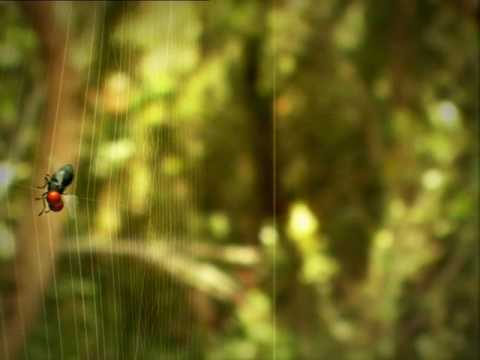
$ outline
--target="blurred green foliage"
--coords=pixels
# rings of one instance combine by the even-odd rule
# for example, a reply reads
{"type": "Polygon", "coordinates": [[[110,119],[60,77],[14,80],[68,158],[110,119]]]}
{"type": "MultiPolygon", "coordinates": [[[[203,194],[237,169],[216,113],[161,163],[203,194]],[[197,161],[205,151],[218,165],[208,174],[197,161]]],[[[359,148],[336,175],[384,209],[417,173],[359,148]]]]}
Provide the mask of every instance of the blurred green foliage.
{"type": "MultiPolygon", "coordinates": [[[[36,359],[203,359],[207,360],[316,359],[476,359],[478,338],[478,223],[478,103],[478,25],[470,8],[451,1],[286,1],[268,2],[226,0],[206,2],[124,2],[57,4],[59,21],[70,28],[69,60],[81,75],[80,100],[86,103],[80,163],[74,188],[79,207],[65,228],[65,248],[33,333],[26,346],[25,358],[36,359]]],[[[37,119],[45,100],[37,39],[14,2],[1,2],[0,7],[0,201],[0,260],[7,263],[15,254],[14,227],[22,212],[18,199],[29,195],[28,183],[42,175],[30,173],[34,146],[40,130],[37,119]]]]}

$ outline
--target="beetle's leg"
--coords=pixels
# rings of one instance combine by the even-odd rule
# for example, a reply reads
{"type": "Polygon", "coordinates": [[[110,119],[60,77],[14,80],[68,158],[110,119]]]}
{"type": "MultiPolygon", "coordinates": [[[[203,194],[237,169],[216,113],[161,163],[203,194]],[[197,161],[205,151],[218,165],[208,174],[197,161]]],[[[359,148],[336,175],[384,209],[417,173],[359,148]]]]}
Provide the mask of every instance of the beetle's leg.
{"type": "Polygon", "coordinates": [[[44,200],[46,197],[48,193],[49,192],[45,192],[40,196],[42,197],[38,197],[34,199],[36,200],[44,200]]]}
{"type": "Polygon", "coordinates": [[[43,207],[41,211],[38,215],[39,216],[40,216],[44,213],[46,213],[45,211],[47,207],[46,208],[45,201],[42,201],[42,203],[43,207]]]}
{"type": "Polygon", "coordinates": [[[46,187],[48,184],[50,180],[50,178],[49,180],[50,176],[51,175],[47,174],[46,175],[44,178],[44,185],[40,186],[37,186],[38,189],[42,189],[46,187]]]}

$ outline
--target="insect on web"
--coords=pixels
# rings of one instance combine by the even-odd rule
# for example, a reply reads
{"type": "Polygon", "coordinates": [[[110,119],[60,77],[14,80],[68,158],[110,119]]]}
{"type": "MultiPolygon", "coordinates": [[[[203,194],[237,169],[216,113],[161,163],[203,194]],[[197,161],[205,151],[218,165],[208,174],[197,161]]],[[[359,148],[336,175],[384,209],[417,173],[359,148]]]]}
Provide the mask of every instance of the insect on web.
{"type": "MultiPolygon", "coordinates": [[[[234,285],[226,275],[207,269],[218,279],[211,283],[202,284],[202,272],[207,266],[191,257],[190,250],[197,242],[202,169],[201,154],[201,120],[185,115],[181,103],[189,96],[183,78],[193,75],[201,65],[195,58],[199,56],[198,30],[202,7],[209,6],[198,2],[146,2],[136,7],[123,2],[114,26],[105,2],[83,5],[68,3],[60,5],[67,32],[64,60],[60,72],[63,78],[65,63],[75,57],[79,42],[84,48],[84,91],[81,95],[79,144],[72,162],[76,171],[74,183],[64,197],[66,218],[65,239],[58,252],[56,269],[52,273],[51,283],[41,305],[39,322],[25,346],[25,358],[35,358],[34,343],[45,349],[48,359],[75,357],[90,359],[127,357],[141,359],[152,349],[184,360],[195,355],[197,325],[190,309],[198,288],[219,299],[230,297],[234,285]],[[91,14],[89,30],[79,31],[77,12],[82,6],[91,14]],[[161,341],[176,337],[181,340],[161,341]]],[[[23,189],[32,194],[37,178],[23,189]]],[[[48,214],[48,223],[56,222],[55,214],[48,214]]],[[[51,144],[46,145],[53,149],[55,128],[51,144]]]]}

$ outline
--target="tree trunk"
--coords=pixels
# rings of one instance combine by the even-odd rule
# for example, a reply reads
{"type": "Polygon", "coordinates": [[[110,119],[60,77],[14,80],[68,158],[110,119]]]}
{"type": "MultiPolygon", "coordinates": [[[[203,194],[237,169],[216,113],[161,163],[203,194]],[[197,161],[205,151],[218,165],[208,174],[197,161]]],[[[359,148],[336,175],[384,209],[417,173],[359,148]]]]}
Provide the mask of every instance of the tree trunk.
{"type": "MultiPolygon", "coordinates": [[[[69,32],[57,25],[54,16],[54,2],[42,2],[28,1],[21,3],[24,13],[30,21],[42,47],[42,53],[46,66],[46,84],[48,88],[46,95],[46,103],[41,135],[37,146],[36,157],[33,167],[33,183],[40,183],[45,173],[54,171],[65,163],[75,163],[79,141],[78,132],[78,123],[79,107],[75,100],[76,77],[68,62],[68,48],[69,32]]],[[[0,345],[0,359],[15,359],[24,346],[29,332],[33,326],[45,292],[51,278],[55,276],[55,265],[56,253],[62,238],[61,230],[66,212],[52,213],[42,217],[37,216],[41,206],[39,202],[33,201],[38,194],[32,193],[25,203],[24,217],[19,221],[17,234],[16,255],[12,269],[15,285],[13,291],[4,299],[5,322],[3,328],[4,333],[0,345]]]]}

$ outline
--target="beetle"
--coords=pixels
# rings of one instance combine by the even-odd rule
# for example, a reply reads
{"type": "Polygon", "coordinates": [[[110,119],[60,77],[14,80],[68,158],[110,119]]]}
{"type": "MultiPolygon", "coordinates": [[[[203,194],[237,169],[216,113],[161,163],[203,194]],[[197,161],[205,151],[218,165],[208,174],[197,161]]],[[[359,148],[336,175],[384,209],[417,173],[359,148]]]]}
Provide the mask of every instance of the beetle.
{"type": "Polygon", "coordinates": [[[43,208],[39,214],[39,216],[50,211],[56,212],[61,211],[64,206],[62,196],[65,190],[72,182],[74,178],[74,169],[72,165],[68,164],[63,166],[52,175],[46,174],[44,178],[45,182],[42,186],[38,186],[39,189],[48,189],[36,200],[42,200],[43,204],[43,208]],[[45,201],[48,205],[48,211],[46,206],[45,201]]]}

